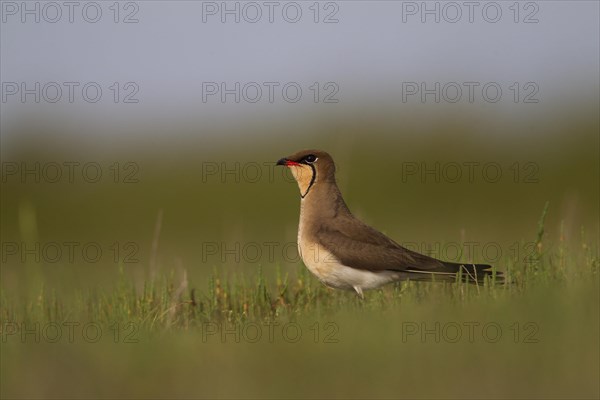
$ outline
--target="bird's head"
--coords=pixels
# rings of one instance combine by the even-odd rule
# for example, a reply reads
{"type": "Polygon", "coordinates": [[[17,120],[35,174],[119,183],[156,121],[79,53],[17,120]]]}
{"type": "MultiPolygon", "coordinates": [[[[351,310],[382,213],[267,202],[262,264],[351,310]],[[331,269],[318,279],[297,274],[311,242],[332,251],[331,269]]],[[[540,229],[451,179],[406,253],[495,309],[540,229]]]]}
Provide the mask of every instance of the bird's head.
{"type": "Polygon", "coordinates": [[[302,150],[291,155],[280,159],[276,164],[289,167],[293,175],[299,186],[300,192],[303,198],[307,195],[313,186],[325,182],[335,182],[335,165],[331,156],[326,152],[318,150],[302,150]]]}

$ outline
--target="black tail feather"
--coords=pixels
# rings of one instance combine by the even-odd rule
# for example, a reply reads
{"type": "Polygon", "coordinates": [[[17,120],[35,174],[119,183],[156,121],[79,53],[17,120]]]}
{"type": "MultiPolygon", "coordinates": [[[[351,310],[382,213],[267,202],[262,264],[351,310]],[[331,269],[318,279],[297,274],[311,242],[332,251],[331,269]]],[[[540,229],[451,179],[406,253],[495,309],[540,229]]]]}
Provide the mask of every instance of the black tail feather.
{"type": "Polygon", "coordinates": [[[409,269],[406,271],[410,273],[410,280],[447,281],[458,281],[475,284],[483,284],[487,278],[492,282],[496,284],[501,284],[505,282],[503,273],[499,271],[495,271],[491,265],[483,264],[453,263],[444,262],[444,267],[434,271],[413,270],[409,269]]]}
{"type": "Polygon", "coordinates": [[[457,273],[461,278],[463,282],[472,283],[483,283],[487,277],[495,283],[498,284],[504,283],[504,277],[502,273],[503,272],[495,271],[491,265],[483,264],[471,264],[447,263],[451,268],[455,268],[457,273]]]}

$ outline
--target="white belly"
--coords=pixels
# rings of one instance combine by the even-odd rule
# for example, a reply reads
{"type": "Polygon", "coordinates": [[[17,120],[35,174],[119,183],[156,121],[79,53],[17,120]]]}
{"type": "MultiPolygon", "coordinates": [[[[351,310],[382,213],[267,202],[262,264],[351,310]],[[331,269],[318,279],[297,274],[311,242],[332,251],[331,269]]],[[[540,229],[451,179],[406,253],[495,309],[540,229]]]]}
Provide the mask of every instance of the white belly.
{"type": "Polygon", "coordinates": [[[308,243],[299,239],[299,251],[303,261],[309,270],[320,280],[325,284],[332,287],[340,289],[352,289],[358,287],[362,289],[371,289],[379,287],[396,279],[398,274],[391,271],[374,272],[352,268],[341,264],[335,256],[325,248],[315,243],[308,243]]]}
{"type": "Polygon", "coordinates": [[[325,284],[335,288],[352,290],[353,288],[368,289],[373,289],[395,280],[399,277],[399,273],[388,271],[373,272],[352,268],[341,264],[337,258],[329,251],[324,247],[308,240],[303,236],[304,228],[303,219],[304,207],[304,199],[302,199],[298,232],[298,247],[299,253],[304,263],[310,271],[314,275],[325,284]]]}

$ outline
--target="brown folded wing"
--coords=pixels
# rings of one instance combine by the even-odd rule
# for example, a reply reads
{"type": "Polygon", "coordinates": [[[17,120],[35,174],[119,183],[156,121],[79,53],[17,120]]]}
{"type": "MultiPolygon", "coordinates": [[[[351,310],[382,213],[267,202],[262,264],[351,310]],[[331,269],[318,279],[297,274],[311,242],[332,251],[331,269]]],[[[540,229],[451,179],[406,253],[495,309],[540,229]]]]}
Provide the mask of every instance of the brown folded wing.
{"type": "Polygon", "coordinates": [[[354,268],[374,271],[381,270],[394,270],[398,271],[415,270],[426,272],[446,272],[447,268],[443,262],[407,249],[401,246],[380,232],[363,223],[354,217],[335,218],[326,225],[321,225],[315,232],[316,239],[332,253],[342,264],[354,268]]]}

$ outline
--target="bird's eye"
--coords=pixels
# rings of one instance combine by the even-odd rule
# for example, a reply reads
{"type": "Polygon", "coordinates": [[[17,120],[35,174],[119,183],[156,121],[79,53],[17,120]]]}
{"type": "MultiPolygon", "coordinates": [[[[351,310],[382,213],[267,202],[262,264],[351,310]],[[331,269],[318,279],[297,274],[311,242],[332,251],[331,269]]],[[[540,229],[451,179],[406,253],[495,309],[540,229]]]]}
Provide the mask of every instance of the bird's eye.
{"type": "Polygon", "coordinates": [[[311,155],[306,156],[304,160],[309,163],[312,163],[316,161],[317,159],[318,158],[314,155],[310,154],[311,155]]]}

